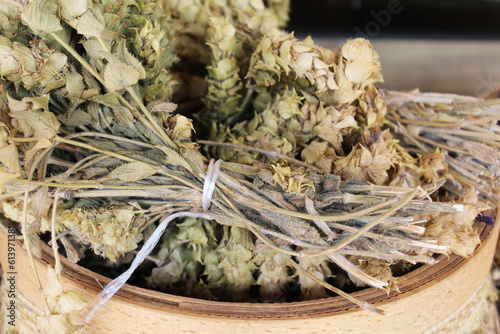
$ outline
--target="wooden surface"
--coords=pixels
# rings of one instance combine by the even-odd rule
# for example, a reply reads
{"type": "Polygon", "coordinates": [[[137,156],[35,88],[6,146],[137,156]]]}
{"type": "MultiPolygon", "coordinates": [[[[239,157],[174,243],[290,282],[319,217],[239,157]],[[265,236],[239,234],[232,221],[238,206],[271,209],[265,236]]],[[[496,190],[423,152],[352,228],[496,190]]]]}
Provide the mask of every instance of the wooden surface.
{"type": "MultiPolygon", "coordinates": [[[[500,222],[498,218],[494,228],[486,228],[481,224],[483,242],[472,257],[466,260],[452,255],[449,259],[443,258],[434,266],[423,266],[400,279],[401,294],[393,292],[388,298],[384,292],[372,288],[355,293],[356,297],[372,303],[390,313],[390,316],[382,316],[355,307],[338,297],[307,302],[280,304],[263,304],[211,302],[169,295],[126,285],[122,290],[109,301],[92,322],[84,327],[84,333],[261,333],[265,332],[308,333],[419,333],[426,328],[431,328],[450,315],[468,300],[481,284],[489,272],[496,244],[500,222]]],[[[77,289],[90,303],[101,289],[96,279],[103,285],[110,280],[64,260],[63,278],[65,287],[77,289]]],[[[43,300],[35,284],[26,253],[21,248],[21,243],[17,241],[17,272],[17,286],[20,292],[43,310],[43,300]]],[[[46,264],[53,261],[50,248],[44,247],[44,260],[36,258],[36,265],[45,285],[46,264]]],[[[0,231],[0,249],[6,249],[6,234],[0,231]]],[[[0,260],[5,266],[6,254],[2,251],[0,260]]]]}
{"type": "MultiPolygon", "coordinates": [[[[376,85],[384,88],[396,90],[410,90],[418,87],[422,92],[438,92],[459,94],[473,96],[478,96],[500,85],[500,45],[499,41],[477,40],[444,40],[436,39],[432,40],[418,39],[373,39],[371,42],[375,50],[379,53],[383,76],[386,83],[376,85]]],[[[336,48],[341,46],[345,43],[345,39],[322,38],[313,36],[315,43],[328,48],[336,48]]]]}

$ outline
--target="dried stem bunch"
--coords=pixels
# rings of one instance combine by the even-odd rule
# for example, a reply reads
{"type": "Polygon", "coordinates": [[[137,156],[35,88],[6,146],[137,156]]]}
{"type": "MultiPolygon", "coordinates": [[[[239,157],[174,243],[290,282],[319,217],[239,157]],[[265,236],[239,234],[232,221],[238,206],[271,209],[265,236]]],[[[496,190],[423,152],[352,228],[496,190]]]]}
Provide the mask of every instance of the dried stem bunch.
{"type": "MultiPolygon", "coordinates": [[[[498,167],[500,139],[498,101],[484,101],[452,95],[384,92],[373,85],[382,80],[377,54],[366,39],[351,40],[337,51],[316,46],[310,38],[301,41],[280,28],[288,18],[288,1],[203,1],[33,0],[26,4],[9,0],[0,6],[0,162],[1,210],[6,218],[19,222],[29,253],[37,254],[40,233],[51,232],[56,254],[59,239],[69,258],[75,261],[89,248],[113,262],[130,262],[129,255],[150,237],[157,223],[174,212],[201,212],[209,159],[223,159],[207,214],[214,219],[183,218],[170,225],[150,259],[156,264],[146,279],[152,287],[215,299],[230,295],[235,300],[285,301],[296,283],[301,287],[300,299],[319,298],[332,291],[360,306],[375,310],[331,284],[338,268],[357,285],[397,290],[397,279],[391,272],[392,266],[435,262],[434,254],[470,255],[480,241],[472,224],[479,213],[494,207],[498,201],[498,167]],[[195,115],[176,113],[176,102],[202,94],[205,107],[195,115]],[[194,127],[209,135],[206,139],[193,137],[194,127]],[[194,94],[188,82],[202,83],[194,94]],[[445,200],[438,198],[438,190],[446,190],[445,200]],[[252,286],[260,286],[258,294],[252,292],[252,286]]],[[[73,293],[74,307],[57,310],[58,300],[68,293],[58,288],[55,300],[53,291],[46,294],[51,310],[45,322],[54,330],[71,327],[66,314],[82,307],[73,293]]]]}

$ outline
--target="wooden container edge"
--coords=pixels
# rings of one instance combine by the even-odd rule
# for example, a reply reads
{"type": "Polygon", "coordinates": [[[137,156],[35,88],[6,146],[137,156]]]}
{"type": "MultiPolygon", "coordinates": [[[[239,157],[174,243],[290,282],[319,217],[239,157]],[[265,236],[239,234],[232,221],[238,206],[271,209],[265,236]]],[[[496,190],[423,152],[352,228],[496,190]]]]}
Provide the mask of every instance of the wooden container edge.
{"type": "MultiPolygon", "coordinates": [[[[213,321],[221,326],[226,321],[232,320],[239,323],[272,322],[307,320],[322,318],[331,322],[334,317],[343,315],[355,318],[360,316],[368,318],[373,317],[371,313],[360,309],[347,302],[339,297],[334,297],[305,302],[265,304],[214,302],[170,295],[136,287],[126,285],[111,299],[120,305],[126,305],[132,309],[137,309],[138,313],[166,314],[181,319],[189,318],[198,320],[200,325],[213,321]]],[[[479,286],[487,275],[490,267],[499,230],[500,222],[497,215],[497,221],[493,227],[488,227],[481,223],[479,228],[482,242],[470,258],[464,259],[457,256],[451,256],[432,266],[423,266],[402,277],[400,288],[401,293],[393,292],[388,296],[383,291],[372,288],[357,292],[352,295],[362,300],[372,303],[381,308],[390,307],[396,303],[433,286],[453,275],[471,262],[478,261],[473,270],[476,276],[472,282],[477,283],[477,287],[470,285],[470,294],[479,286]]],[[[70,287],[77,287],[88,298],[94,298],[101,290],[100,284],[104,285],[108,283],[109,279],[62,259],[63,267],[63,280],[70,287]]],[[[47,264],[53,264],[53,255],[51,249],[44,244],[42,258],[35,259],[40,275],[44,276],[47,264]]],[[[25,251],[21,251],[22,242],[16,242],[18,249],[18,260],[26,265],[27,259],[20,260],[23,256],[27,258],[25,251]]],[[[4,249],[6,245],[6,233],[0,233],[0,246],[4,249]]],[[[31,285],[31,292],[36,289],[34,282],[27,283],[25,276],[22,289],[31,285]]],[[[103,309],[102,317],[109,317],[110,310],[103,309]]],[[[40,307],[44,307],[41,298],[37,301],[32,301],[40,307]]],[[[6,265],[6,254],[1,258],[2,264],[6,265]]]]}

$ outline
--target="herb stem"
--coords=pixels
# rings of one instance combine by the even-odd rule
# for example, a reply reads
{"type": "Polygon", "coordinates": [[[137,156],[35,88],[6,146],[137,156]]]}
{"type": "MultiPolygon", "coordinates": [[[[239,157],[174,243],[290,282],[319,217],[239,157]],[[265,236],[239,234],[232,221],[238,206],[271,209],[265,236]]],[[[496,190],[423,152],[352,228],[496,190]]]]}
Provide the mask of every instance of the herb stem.
{"type": "Polygon", "coordinates": [[[244,145],[240,145],[231,143],[218,142],[206,140],[197,140],[198,143],[213,146],[227,147],[242,150],[259,153],[268,156],[269,158],[285,160],[306,168],[317,170],[317,168],[311,165],[305,163],[292,157],[280,154],[276,152],[244,145]]]}
{"type": "Polygon", "coordinates": [[[163,128],[161,128],[157,121],[148,110],[143,103],[134,90],[130,86],[127,91],[149,121],[158,134],[165,142],[168,146],[176,150],[180,149],[165,132],[163,128]]]}
{"type": "Polygon", "coordinates": [[[414,198],[421,189],[420,188],[416,188],[409,194],[403,199],[393,206],[387,211],[376,219],[370,223],[359,229],[358,231],[327,250],[321,252],[311,253],[304,256],[306,257],[311,257],[331,254],[344,247],[358,238],[363,234],[382,222],[387,218],[394,214],[396,211],[400,209],[414,198]]]}
{"type": "Polygon", "coordinates": [[[145,114],[149,120],[148,122],[142,115],[138,114],[129,102],[121,95],[112,89],[109,88],[105,81],[94,68],[69,45],[63,40],[55,33],[51,33],[51,36],[59,43],[87,70],[110,92],[114,94],[124,106],[128,108],[133,114],[147,126],[149,125],[156,130],[157,134],[164,140],[166,144],[173,148],[178,148],[176,144],[168,137],[164,131],[160,128],[158,124],[152,117],[138,97],[132,89],[127,90],[131,96],[145,114]]]}
{"type": "Polygon", "coordinates": [[[120,141],[148,148],[155,148],[155,146],[147,143],[141,142],[127,138],[108,134],[107,133],[93,132],[78,132],[80,133],[76,133],[66,136],[67,139],[70,139],[80,137],[96,137],[112,139],[114,141],[120,141]]]}
{"type": "Polygon", "coordinates": [[[59,192],[59,188],[56,188],[54,195],[54,199],[52,209],[51,225],[52,245],[51,245],[53,250],[55,261],[55,265],[54,269],[59,280],[61,279],[61,272],[62,268],[59,254],[58,249],[56,237],[56,230],[55,225],[57,209],[58,198],[59,192]]]}

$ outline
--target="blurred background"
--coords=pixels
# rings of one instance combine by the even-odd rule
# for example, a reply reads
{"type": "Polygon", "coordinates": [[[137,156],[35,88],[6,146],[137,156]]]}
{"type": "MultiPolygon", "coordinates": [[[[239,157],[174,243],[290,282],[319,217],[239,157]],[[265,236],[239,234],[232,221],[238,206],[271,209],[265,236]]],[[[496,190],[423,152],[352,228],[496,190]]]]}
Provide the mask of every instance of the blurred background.
{"type": "Polygon", "coordinates": [[[500,0],[372,0],[292,0],[289,29],[299,38],[304,38],[311,34],[316,44],[329,48],[341,46],[348,38],[364,37],[370,39],[380,56],[385,83],[378,86],[390,89],[406,90],[418,87],[422,91],[430,91],[479,96],[500,85],[500,0]]]}

